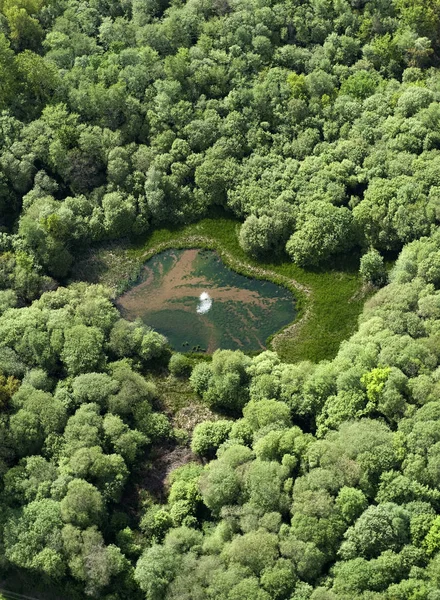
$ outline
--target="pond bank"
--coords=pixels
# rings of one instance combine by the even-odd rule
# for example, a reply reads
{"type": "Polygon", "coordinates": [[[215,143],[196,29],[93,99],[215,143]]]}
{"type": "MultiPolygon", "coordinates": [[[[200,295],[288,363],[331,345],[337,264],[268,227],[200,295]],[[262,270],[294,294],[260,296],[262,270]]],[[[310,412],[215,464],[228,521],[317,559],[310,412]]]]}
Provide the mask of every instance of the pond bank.
{"type": "Polygon", "coordinates": [[[271,257],[267,260],[256,260],[246,255],[238,243],[237,233],[240,223],[234,219],[225,217],[205,218],[194,224],[159,229],[133,244],[110,244],[92,249],[76,267],[75,279],[102,283],[111,287],[116,295],[129,288],[138,277],[143,264],[155,254],[168,248],[184,248],[197,247],[217,251],[226,265],[241,274],[251,277],[265,279],[284,286],[291,290],[296,298],[297,317],[295,322],[273,337],[271,343],[284,361],[293,362],[304,360],[318,361],[333,358],[337,352],[341,342],[351,336],[357,328],[357,322],[365,301],[373,292],[364,287],[358,272],[358,257],[353,254],[339,258],[325,269],[312,271],[303,269],[294,264],[286,257],[271,257]]]}

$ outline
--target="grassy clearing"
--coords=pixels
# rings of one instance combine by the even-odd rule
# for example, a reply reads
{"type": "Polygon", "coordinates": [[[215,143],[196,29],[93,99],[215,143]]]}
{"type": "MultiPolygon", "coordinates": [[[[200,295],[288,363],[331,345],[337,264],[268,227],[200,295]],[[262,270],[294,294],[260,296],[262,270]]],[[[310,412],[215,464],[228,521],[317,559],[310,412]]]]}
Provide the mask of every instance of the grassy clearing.
{"type": "Polygon", "coordinates": [[[169,474],[177,468],[190,462],[200,462],[200,458],[191,451],[190,442],[194,428],[198,423],[208,420],[215,420],[220,417],[208,408],[191,388],[188,379],[157,373],[149,378],[157,387],[157,397],[154,403],[154,408],[167,415],[175,432],[181,434],[174,440],[159,440],[154,444],[140,461],[132,475],[122,502],[128,515],[138,520],[142,505],[147,505],[151,502],[165,502],[167,498],[169,489],[169,474]]]}
{"type": "Polygon", "coordinates": [[[129,246],[102,247],[78,264],[75,275],[77,279],[101,282],[112,287],[116,295],[128,287],[138,275],[142,263],[159,251],[171,248],[201,247],[216,250],[228,266],[245,275],[267,279],[290,288],[296,296],[298,314],[295,324],[272,337],[271,344],[285,362],[296,362],[302,360],[317,361],[334,357],[342,340],[346,339],[356,330],[358,317],[365,301],[372,292],[363,286],[358,273],[358,257],[353,254],[316,271],[305,270],[291,263],[286,257],[271,261],[254,260],[244,253],[238,244],[237,233],[240,223],[234,219],[217,215],[186,226],[157,229],[147,237],[129,246]]]}

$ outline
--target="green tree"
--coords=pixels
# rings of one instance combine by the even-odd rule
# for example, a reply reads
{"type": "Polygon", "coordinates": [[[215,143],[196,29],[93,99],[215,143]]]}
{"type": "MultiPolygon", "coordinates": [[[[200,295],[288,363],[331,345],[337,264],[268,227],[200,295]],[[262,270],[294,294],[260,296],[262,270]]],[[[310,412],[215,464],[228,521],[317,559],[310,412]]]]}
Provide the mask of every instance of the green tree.
{"type": "Polygon", "coordinates": [[[67,485],[67,493],[60,504],[61,514],[63,521],[79,527],[85,528],[100,523],[104,515],[104,504],[100,492],[91,484],[81,479],[74,479],[67,485]]]}
{"type": "Polygon", "coordinates": [[[213,422],[208,421],[197,424],[192,435],[191,447],[192,451],[201,456],[208,458],[212,458],[220,445],[227,439],[232,427],[232,422],[224,420],[213,421],[213,422]]]}
{"type": "Polygon", "coordinates": [[[271,424],[276,424],[282,427],[289,427],[291,423],[290,416],[290,410],[288,406],[282,402],[271,400],[266,400],[258,401],[252,400],[244,407],[243,414],[253,430],[257,431],[271,424]]]}
{"type": "Polygon", "coordinates": [[[72,396],[75,405],[81,405],[87,403],[98,403],[101,407],[105,405],[111,395],[117,393],[119,388],[118,382],[105,373],[85,373],[74,378],[72,382],[72,396]]]}
{"type": "Polygon", "coordinates": [[[103,342],[103,336],[100,330],[95,327],[88,327],[85,325],[77,325],[65,331],[65,342],[61,353],[61,357],[70,375],[79,375],[84,372],[91,372],[103,362],[103,354],[102,350],[103,342]]]}
{"type": "Polygon", "coordinates": [[[130,429],[122,420],[119,416],[110,414],[104,416],[103,425],[103,430],[111,445],[118,454],[122,456],[126,463],[130,464],[134,463],[140,451],[148,442],[148,437],[135,429],[130,429]]]}
{"type": "Polygon", "coordinates": [[[259,531],[246,534],[234,538],[226,550],[229,559],[251,569],[254,574],[258,575],[265,569],[274,565],[278,555],[278,550],[277,539],[275,535],[264,531],[259,531]]]}
{"type": "Polygon", "coordinates": [[[10,47],[10,45],[4,33],[0,33],[0,67],[1,71],[0,100],[0,106],[5,109],[13,99],[17,84],[14,74],[14,54],[10,47]]]}
{"type": "Polygon", "coordinates": [[[385,283],[387,278],[387,274],[384,265],[383,258],[378,251],[374,249],[371,249],[361,257],[359,272],[362,278],[367,282],[379,287],[385,283]]]}
{"type": "Polygon", "coordinates": [[[112,192],[104,195],[102,199],[102,204],[104,215],[104,227],[106,232],[109,237],[114,238],[120,237],[129,234],[133,229],[136,216],[135,198],[126,198],[120,193],[116,192],[112,192]]]}
{"type": "Polygon", "coordinates": [[[5,554],[8,560],[19,567],[31,569],[40,573],[56,579],[64,576],[66,565],[62,550],[62,543],[61,532],[62,528],[61,509],[59,502],[49,499],[42,499],[30,503],[13,516],[8,519],[5,525],[4,534],[5,554]]]}
{"type": "Polygon", "coordinates": [[[20,455],[38,453],[46,437],[50,434],[62,431],[66,421],[66,410],[61,401],[40,390],[36,390],[30,386],[24,386],[13,396],[13,403],[18,410],[11,416],[9,425],[15,447],[20,455]]]}
{"type": "Polygon", "coordinates": [[[192,368],[192,363],[190,359],[183,354],[177,353],[173,353],[169,361],[168,366],[169,370],[171,374],[177,377],[185,377],[190,375],[192,368]]]}
{"type": "Polygon", "coordinates": [[[308,267],[317,265],[328,259],[334,254],[349,249],[353,244],[354,239],[353,235],[352,216],[350,211],[344,207],[340,208],[334,206],[329,203],[316,201],[306,206],[302,215],[298,220],[298,229],[289,239],[286,245],[286,250],[294,262],[300,266],[308,267]]]}
{"type": "Polygon", "coordinates": [[[250,361],[241,351],[235,352],[228,350],[217,350],[213,355],[212,361],[211,365],[202,366],[196,365],[191,376],[190,380],[193,386],[211,406],[222,408],[232,412],[236,412],[242,408],[248,399],[248,390],[247,386],[248,378],[246,369],[250,361]]]}
{"type": "Polygon", "coordinates": [[[141,589],[145,592],[147,600],[161,600],[166,592],[167,588],[177,573],[180,565],[181,559],[178,554],[173,548],[154,545],[144,552],[136,564],[135,578],[141,589]]]}
{"type": "Polygon", "coordinates": [[[128,476],[128,469],[122,457],[118,454],[104,454],[99,446],[95,447],[87,447],[78,449],[70,458],[68,464],[62,467],[62,472],[73,476],[73,477],[86,479],[93,482],[102,494],[105,500],[112,500],[116,502],[119,500],[128,476]]]}
{"type": "MultiPolygon", "coordinates": [[[[58,72],[54,64],[29,50],[25,50],[16,56],[15,61],[15,67],[18,77],[17,77],[19,85],[18,100],[23,111],[25,110],[33,116],[37,116],[47,103],[55,97],[59,88],[61,83],[58,72]],[[33,108],[28,108],[30,104],[33,108]]],[[[32,19],[27,22],[31,24],[36,21],[32,19]]],[[[30,31],[31,39],[34,35],[34,31],[30,31]]]]}
{"type": "Polygon", "coordinates": [[[369,559],[378,555],[385,550],[399,550],[408,542],[409,534],[409,524],[408,513],[400,507],[392,503],[385,503],[380,505],[367,508],[352,527],[346,531],[344,542],[341,546],[340,555],[346,559],[354,558],[359,555],[369,559]]]}
{"type": "Polygon", "coordinates": [[[293,228],[293,220],[291,215],[277,211],[274,206],[274,215],[263,215],[259,217],[252,215],[248,217],[240,229],[239,242],[244,251],[256,257],[266,255],[272,252],[276,254],[282,250],[293,228]]]}
{"type": "Polygon", "coordinates": [[[127,568],[127,561],[117,546],[113,545],[105,546],[102,534],[94,527],[89,527],[85,530],[81,530],[67,523],[62,530],[63,547],[68,557],[68,563],[72,577],[84,583],[86,594],[92,596],[98,596],[110,583],[113,577],[121,576],[127,568]]]}

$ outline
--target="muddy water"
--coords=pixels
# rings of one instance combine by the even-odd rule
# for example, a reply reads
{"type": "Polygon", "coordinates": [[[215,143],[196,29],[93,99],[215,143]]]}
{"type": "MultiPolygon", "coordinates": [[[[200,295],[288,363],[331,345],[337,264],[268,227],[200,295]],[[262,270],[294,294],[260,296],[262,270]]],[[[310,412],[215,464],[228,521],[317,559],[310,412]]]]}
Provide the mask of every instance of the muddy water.
{"type": "Polygon", "coordinates": [[[255,280],[239,275],[226,267],[215,252],[193,249],[189,250],[169,250],[156,255],[146,263],[140,281],[130,290],[118,298],[118,305],[124,317],[130,320],[140,318],[147,324],[166,336],[175,351],[187,352],[201,349],[210,353],[218,348],[229,349],[240,349],[250,351],[264,349],[268,337],[292,321],[295,316],[294,297],[288,290],[267,281],[255,280]]]}

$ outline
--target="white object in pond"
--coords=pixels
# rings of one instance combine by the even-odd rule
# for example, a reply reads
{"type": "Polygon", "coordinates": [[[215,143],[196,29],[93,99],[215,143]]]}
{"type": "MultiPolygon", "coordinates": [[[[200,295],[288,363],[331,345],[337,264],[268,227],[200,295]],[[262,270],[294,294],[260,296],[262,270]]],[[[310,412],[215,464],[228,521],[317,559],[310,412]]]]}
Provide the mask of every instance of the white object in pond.
{"type": "Polygon", "coordinates": [[[213,300],[207,292],[204,292],[200,294],[199,298],[199,302],[197,306],[197,313],[201,314],[205,314],[211,309],[213,300]]]}

